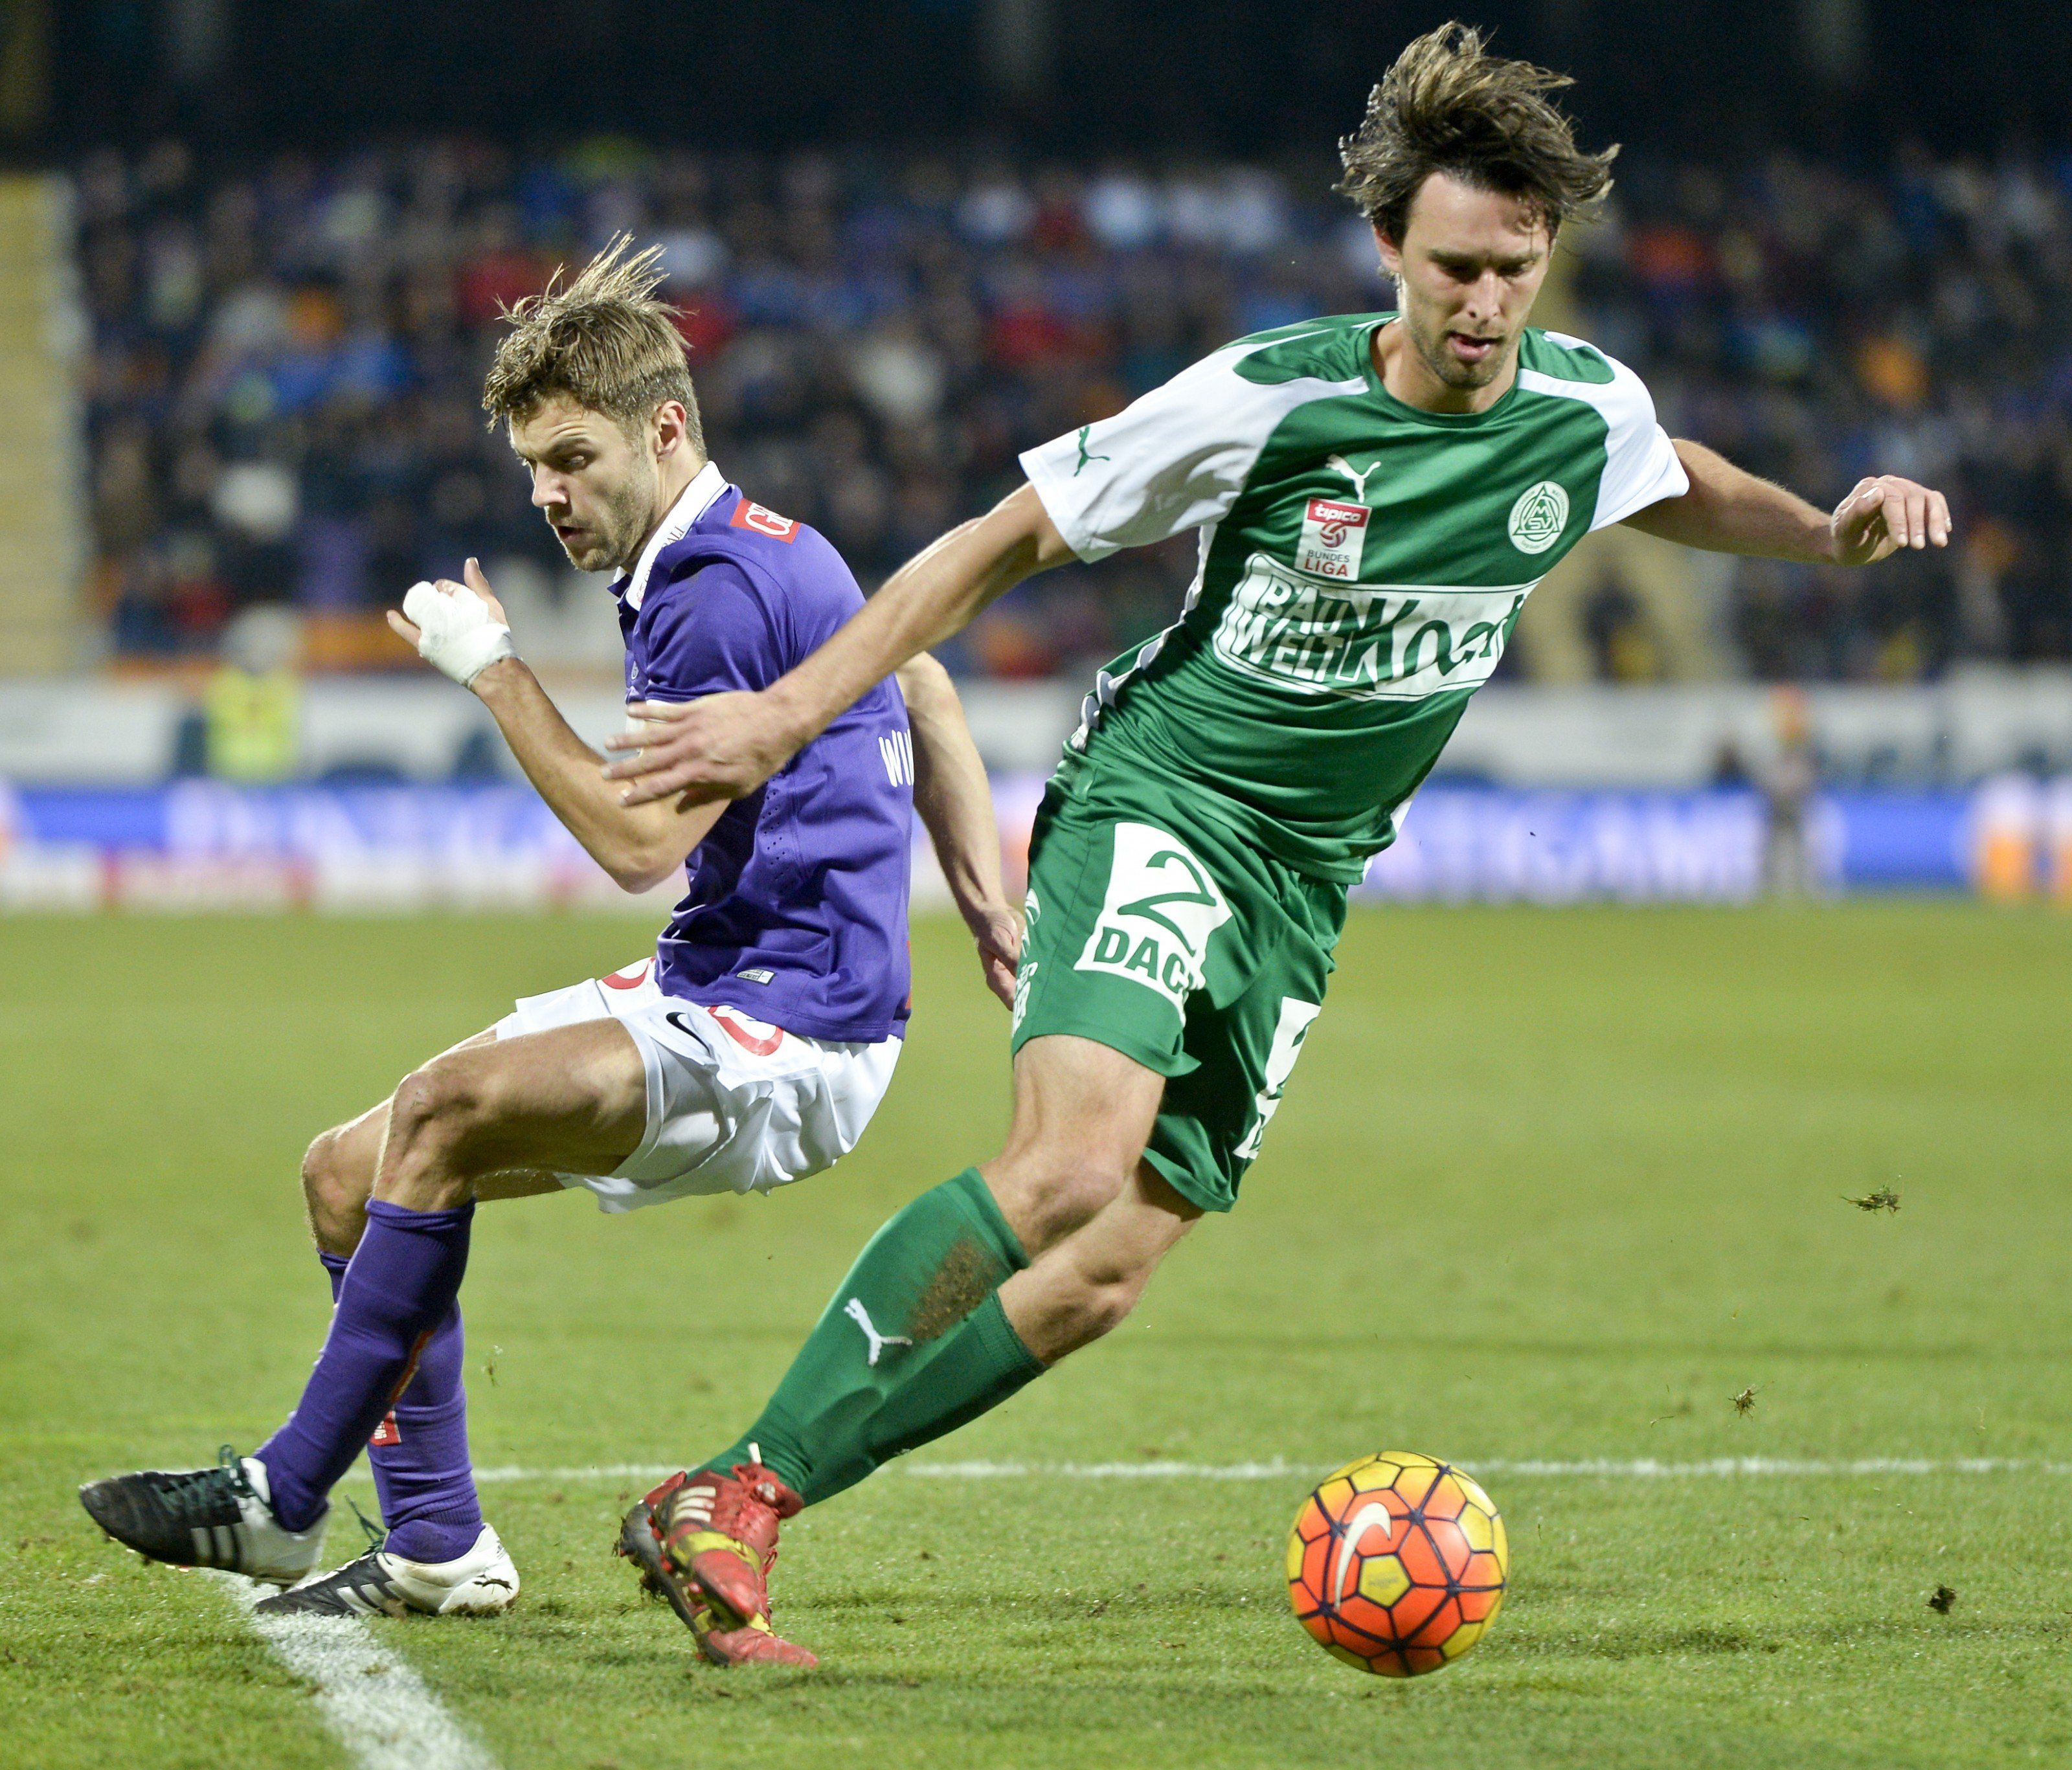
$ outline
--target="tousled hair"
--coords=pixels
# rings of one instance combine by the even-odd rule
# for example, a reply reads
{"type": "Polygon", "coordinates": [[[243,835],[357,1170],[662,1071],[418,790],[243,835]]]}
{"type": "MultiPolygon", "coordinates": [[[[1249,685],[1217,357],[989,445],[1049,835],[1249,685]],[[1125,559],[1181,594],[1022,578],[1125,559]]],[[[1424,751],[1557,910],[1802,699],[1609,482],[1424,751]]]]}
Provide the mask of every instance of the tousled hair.
{"type": "Polygon", "coordinates": [[[1616,145],[1597,154],[1585,152],[1574,142],[1572,123],[1548,96],[1572,84],[1569,78],[1525,62],[1489,56],[1479,30],[1451,21],[1410,43],[1371,92],[1360,127],[1338,144],[1345,175],[1334,188],[1351,199],[1383,236],[1400,244],[1413,200],[1431,175],[1443,172],[1474,187],[1526,199],[1537,208],[1552,234],[1565,220],[1593,212],[1611,187],[1610,166],[1619,150],[1616,145]]]}
{"type": "Polygon", "coordinates": [[[617,236],[565,287],[558,269],[543,291],[500,309],[510,329],[500,340],[484,385],[483,405],[492,424],[524,420],[552,396],[565,395],[586,409],[606,413],[628,429],[643,423],[662,402],[674,400],[686,409],[688,438],[701,454],[704,450],[701,420],[675,310],[655,294],[664,279],[659,245],[631,254],[631,235],[617,236]]]}

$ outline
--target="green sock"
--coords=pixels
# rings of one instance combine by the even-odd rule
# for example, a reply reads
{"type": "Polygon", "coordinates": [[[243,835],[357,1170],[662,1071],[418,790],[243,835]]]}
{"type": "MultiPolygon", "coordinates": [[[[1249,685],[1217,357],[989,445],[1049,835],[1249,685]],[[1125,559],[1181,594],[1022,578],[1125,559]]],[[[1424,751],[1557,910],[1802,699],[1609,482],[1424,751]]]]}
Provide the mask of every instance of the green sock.
{"type": "Polygon", "coordinates": [[[853,1485],[891,1457],[955,1429],[1007,1398],[1043,1369],[1008,1323],[997,1292],[1007,1277],[1029,1264],[1025,1251],[975,1168],[922,1194],[890,1219],[864,1249],[754,1424],[734,1446],[700,1466],[723,1472],[758,1447],[763,1460],[813,1504],[853,1485]]]}

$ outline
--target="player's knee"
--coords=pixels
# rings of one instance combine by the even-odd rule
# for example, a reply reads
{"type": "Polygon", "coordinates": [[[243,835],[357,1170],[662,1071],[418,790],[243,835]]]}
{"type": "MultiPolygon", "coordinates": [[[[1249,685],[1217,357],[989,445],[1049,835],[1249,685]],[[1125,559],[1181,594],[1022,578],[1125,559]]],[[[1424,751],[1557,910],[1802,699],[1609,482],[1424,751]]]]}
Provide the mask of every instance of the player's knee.
{"type": "Polygon", "coordinates": [[[1005,1192],[1002,1206],[1020,1233],[1028,1252],[1034,1255],[1087,1224],[1119,1195],[1128,1178],[1129,1165],[1079,1154],[1050,1155],[1018,1165],[1011,1174],[994,1181],[996,1192],[1005,1192]]]}
{"type": "Polygon", "coordinates": [[[1104,1261],[1083,1271],[1074,1311],[1078,1329],[1075,1344],[1084,1345],[1111,1332],[1127,1317],[1141,1296],[1151,1269],[1148,1263],[1141,1268],[1104,1261]]]}
{"type": "Polygon", "coordinates": [[[310,1144],[302,1162],[301,1180],[310,1225],[317,1243],[327,1252],[349,1255],[358,1240],[364,1211],[366,1177],[351,1175],[342,1157],[339,1131],[334,1130],[323,1133],[310,1144]]]}
{"type": "Polygon", "coordinates": [[[409,1074],[398,1084],[391,1103],[388,1131],[388,1160],[410,1165],[450,1163],[462,1153],[470,1134],[483,1117],[483,1094],[462,1065],[441,1060],[409,1074]]]}

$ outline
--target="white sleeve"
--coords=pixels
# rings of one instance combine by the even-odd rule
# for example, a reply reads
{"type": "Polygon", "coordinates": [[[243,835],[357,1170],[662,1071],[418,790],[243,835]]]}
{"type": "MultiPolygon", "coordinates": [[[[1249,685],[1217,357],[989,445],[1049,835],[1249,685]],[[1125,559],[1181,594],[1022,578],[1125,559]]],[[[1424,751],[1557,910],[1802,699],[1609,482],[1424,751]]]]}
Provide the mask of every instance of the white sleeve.
{"type": "Polygon", "coordinates": [[[1597,402],[1607,421],[1606,463],[1591,525],[1593,532],[1619,522],[1651,503],[1686,494],[1690,484],[1669,436],[1658,421],[1651,396],[1638,376],[1624,365],[1606,357],[1614,372],[1610,386],[1589,390],[1604,396],[1597,402]]]}
{"type": "Polygon", "coordinates": [[[1363,382],[1342,384],[1305,376],[1257,383],[1235,372],[1247,352],[1226,349],[1198,362],[1119,413],[1022,454],[1020,462],[1060,534],[1079,558],[1092,562],[1124,548],[1154,544],[1190,528],[1222,520],[1235,501],[1266,441],[1287,413],[1309,400],[1359,389],[1363,382]]]}

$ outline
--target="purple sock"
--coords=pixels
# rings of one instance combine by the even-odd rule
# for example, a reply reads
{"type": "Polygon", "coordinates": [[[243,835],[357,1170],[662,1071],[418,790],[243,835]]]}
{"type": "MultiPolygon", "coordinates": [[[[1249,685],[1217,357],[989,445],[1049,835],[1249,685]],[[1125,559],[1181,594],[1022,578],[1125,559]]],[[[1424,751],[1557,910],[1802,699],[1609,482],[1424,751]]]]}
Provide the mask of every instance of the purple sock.
{"type": "MultiPolygon", "coordinates": [[[[456,1302],[420,1354],[416,1374],[368,1444],[381,1517],[388,1533],[385,1547],[409,1559],[431,1563],[456,1559],[471,1548],[483,1526],[467,1445],[463,1382],[464,1341],[461,1313],[456,1302]]],[[[343,1258],[323,1251],[319,1256],[330,1275],[335,1304],[348,1264],[343,1258]]]]}
{"type": "Polygon", "coordinates": [[[453,1210],[417,1212],[376,1199],[368,1203],[367,1227],[343,1279],[326,1344],[290,1419],[253,1454],[267,1468],[274,1515],[289,1530],[306,1529],[323,1512],[330,1490],[352,1465],[411,1374],[412,1367],[454,1308],[466,1264],[473,1204],[453,1210]]]}

